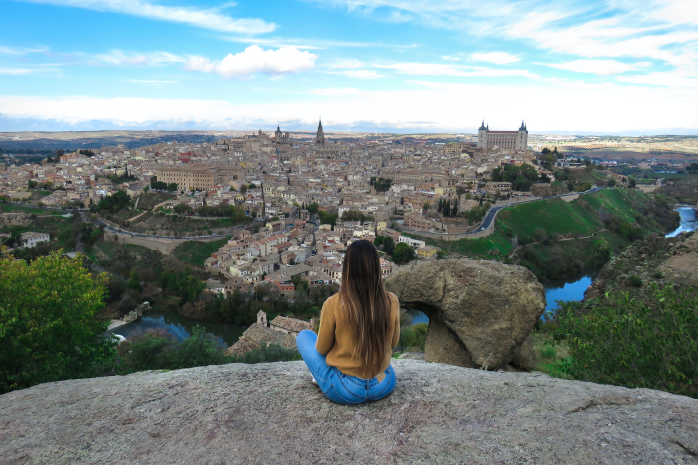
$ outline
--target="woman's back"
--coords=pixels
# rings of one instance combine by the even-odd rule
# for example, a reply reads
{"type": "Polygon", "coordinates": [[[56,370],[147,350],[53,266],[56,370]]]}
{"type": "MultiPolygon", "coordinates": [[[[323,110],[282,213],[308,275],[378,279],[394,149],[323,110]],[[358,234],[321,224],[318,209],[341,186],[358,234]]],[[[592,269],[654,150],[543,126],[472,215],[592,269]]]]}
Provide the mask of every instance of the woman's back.
{"type": "Polygon", "coordinates": [[[336,294],[328,299],[323,306],[316,348],[320,354],[326,355],[327,364],[338,368],[342,373],[364,379],[370,379],[387,369],[390,363],[393,348],[397,346],[400,334],[399,309],[399,300],[393,293],[388,293],[390,302],[389,323],[389,330],[385,336],[386,340],[384,354],[369,367],[361,360],[356,355],[359,342],[355,330],[351,326],[342,308],[340,294],[336,294]]]}
{"type": "Polygon", "coordinates": [[[318,334],[307,330],[299,333],[296,342],[300,353],[318,385],[326,396],[336,402],[348,405],[381,399],[390,394],[396,386],[396,375],[390,363],[393,349],[397,344],[400,336],[399,305],[397,297],[384,289],[379,255],[371,242],[360,240],[351,244],[347,249],[344,258],[341,289],[339,293],[329,298],[323,306],[318,334]]]}

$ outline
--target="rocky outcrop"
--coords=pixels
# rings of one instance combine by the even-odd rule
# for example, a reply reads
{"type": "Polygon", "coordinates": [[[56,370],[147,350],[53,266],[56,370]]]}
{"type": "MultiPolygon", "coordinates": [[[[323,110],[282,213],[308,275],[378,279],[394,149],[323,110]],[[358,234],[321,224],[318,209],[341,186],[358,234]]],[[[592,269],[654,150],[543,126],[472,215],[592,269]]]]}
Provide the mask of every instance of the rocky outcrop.
{"type": "Polygon", "coordinates": [[[392,464],[415,463],[461,464],[607,464],[640,463],[695,464],[698,451],[698,400],[645,389],[634,390],[552,378],[539,373],[490,372],[410,360],[394,360],[398,382],[395,390],[387,399],[357,406],[342,406],[327,400],[313,383],[303,362],[250,365],[234,364],[164,372],[144,372],[126,376],[66,381],[41,385],[0,396],[0,464],[307,464],[392,464]]]}
{"type": "Polygon", "coordinates": [[[632,244],[621,254],[611,259],[602,269],[598,277],[588,289],[585,294],[585,299],[590,300],[602,296],[608,291],[625,291],[633,295],[639,292],[638,287],[632,283],[630,277],[634,275],[640,278],[640,287],[645,287],[648,283],[667,284],[671,283],[681,285],[698,286],[698,236],[694,233],[685,233],[673,238],[667,238],[655,234],[642,241],[632,244]]]}
{"type": "Polygon", "coordinates": [[[423,311],[430,319],[424,360],[460,366],[496,370],[501,368],[530,371],[535,365],[535,354],[528,338],[535,323],[542,314],[546,304],[544,289],[533,273],[522,267],[489,261],[464,259],[455,260],[422,261],[402,267],[385,282],[386,288],[397,295],[402,305],[423,311]]]}

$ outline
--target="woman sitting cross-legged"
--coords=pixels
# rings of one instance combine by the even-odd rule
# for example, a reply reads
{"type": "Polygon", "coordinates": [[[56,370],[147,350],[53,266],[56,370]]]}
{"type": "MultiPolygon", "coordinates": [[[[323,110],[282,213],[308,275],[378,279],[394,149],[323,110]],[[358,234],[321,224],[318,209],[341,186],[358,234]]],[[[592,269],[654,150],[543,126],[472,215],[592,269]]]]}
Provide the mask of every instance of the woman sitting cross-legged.
{"type": "Polygon", "coordinates": [[[400,334],[399,303],[395,295],[384,290],[378,253],[371,242],[362,240],[353,243],[348,247],[344,258],[341,289],[339,293],[327,299],[323,306],[318,335],[311,331],[305,330],[299,333],[296,340],[298,350],[323,393],[332,401],[342,404],[349,405],[381,399],[392,392],[396,384],[396,376],[391,364],[392,349],[397,346],[400,334]]]}

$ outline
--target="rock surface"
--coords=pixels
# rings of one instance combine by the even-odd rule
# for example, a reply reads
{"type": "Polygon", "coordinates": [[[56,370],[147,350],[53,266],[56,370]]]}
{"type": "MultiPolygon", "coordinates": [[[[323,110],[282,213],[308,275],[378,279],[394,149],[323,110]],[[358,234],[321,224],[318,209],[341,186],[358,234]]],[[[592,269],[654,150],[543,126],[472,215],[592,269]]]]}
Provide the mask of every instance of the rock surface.
{"type": "Polygon", "coordinates": [[[698,234],[692,233],[684,233],[676,237],[668,238],[658,235],[652,235],[642,241],[632,244],[621,254],[611,259],[602,269],[598,277],[585,292],[585,299],[590,300],[603,296],[605,292],[612,290],[629,292],[632,297],[639,292],[638,288],[634,287],[630,280],[630,276],[635,275],[639,277],[644,285],[654,282],[660,285],[671,283],[688,286],[698,286],[698,234]]]}
{"type": "Polygon", "coordinates": [[[128,376],[78,380],[50,383],[0,396],[0,464],[298,464],[406,463],[473,464],[513,463],[520,464],[611,464],[632,463],[695,464],[698,451],[698,400],[645,389],[636,390],[556,379],[537,373],[511,373],[476,370],[412,360],[393,360],[399,383],[392,395],[380,401],[351,407],[331,403],[312,382],[303,362],[250,365],[234,364],[164,372],[144,372],[128,376]]]}
{"type": "Polygon", "coordinates": [[[546,304],[544,289],[533,273],[522,267],[489,261],[464,259],[456,260],[421,261],[402,267],[385,281],[386,288],[397,295],[402,305],[423,311],[430,319],[424,360],[460,366],[496,370],[510,364],[516,369],[531,370],[535,365],[535,354],[527,340],[537,319],[542,315],[546,304]]]}

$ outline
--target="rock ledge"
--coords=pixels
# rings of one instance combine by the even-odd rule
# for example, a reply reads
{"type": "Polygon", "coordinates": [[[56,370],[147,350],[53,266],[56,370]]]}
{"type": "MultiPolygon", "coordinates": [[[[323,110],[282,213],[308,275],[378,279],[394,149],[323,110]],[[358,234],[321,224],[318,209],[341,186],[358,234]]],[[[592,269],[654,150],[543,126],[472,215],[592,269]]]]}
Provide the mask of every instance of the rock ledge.
{"type": "Polygon", "coordinates": [[[113,463],[253,464],[437,463],[441,464],[544,463],[600,464],[639,463],[695,464],[698,453],[698,400],[645,389],[635,390],[552,378],[539,373],[491,372],[412,360],[393,360],[399,385],[388,399],[355,407],[341,406],[328,401],[311,381],[303,362],[250,365],[235,364],[164,372],[147,372],[126,376],[50,383],[0,396],[0,463],[24,464],[113,463]]]}

